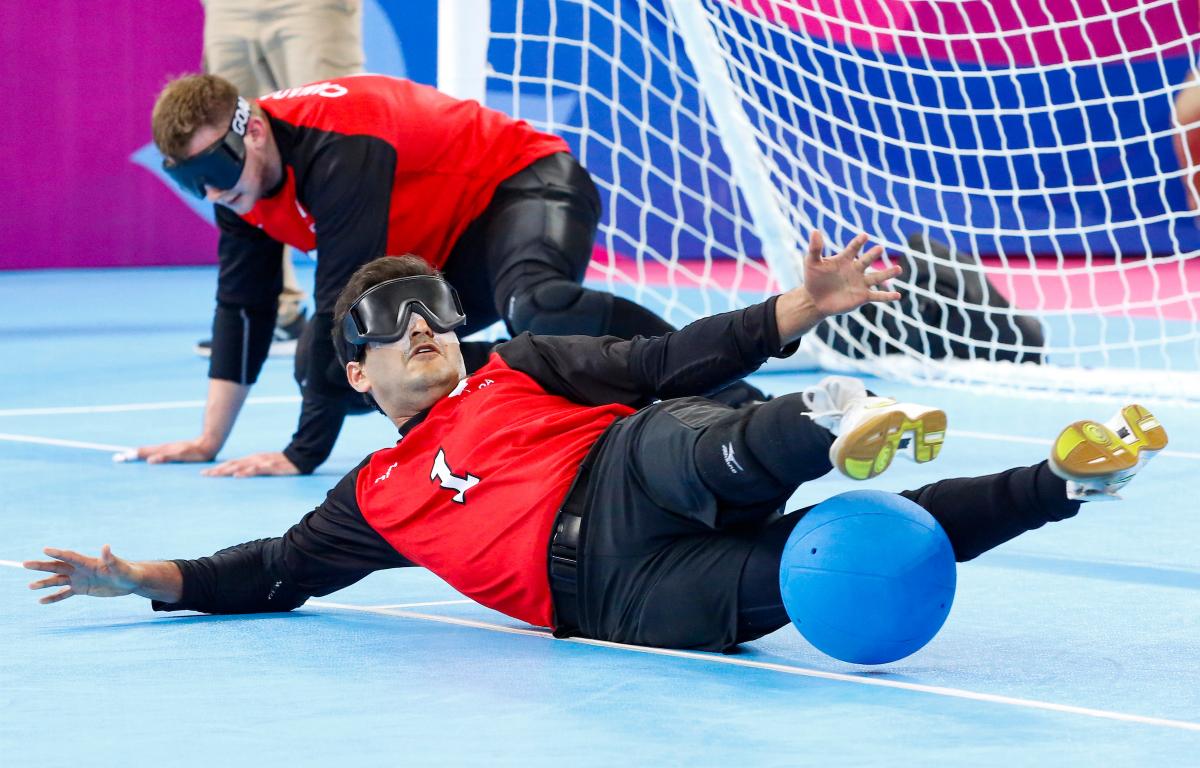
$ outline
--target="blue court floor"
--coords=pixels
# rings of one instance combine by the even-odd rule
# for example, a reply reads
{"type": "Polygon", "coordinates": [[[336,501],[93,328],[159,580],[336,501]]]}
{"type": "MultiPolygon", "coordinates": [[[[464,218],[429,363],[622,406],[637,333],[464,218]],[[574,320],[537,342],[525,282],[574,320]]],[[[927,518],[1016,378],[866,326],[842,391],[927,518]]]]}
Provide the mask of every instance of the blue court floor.
{"type": "MultiPolygon", "coordinates": [[[[282,533],[367,453],[395,441],[390,423],[377,414],[349,420],[331,460],[312,477],[239,480],[202,478],[196,465],[113,464],[111,454],[122,447],[194,436],[199,430],[207,366],[191,349],[208,332],[215,269],[0,273],[0,765],[350,765],[1029,766],[1200,766],[1200,485],[1200,410],[1157,408],[1172,443],[1128,488],[1124,503],[1087,505],[1077,518],[1028,534],[960,568],[957,600],[943,631],[916,656],[878,668],[855,667],[823,657],[790,626],[731,655],[667,652],[560,639],[469,603],[433,576],[416,569],[383,572],[287,615],[232,617],[153,614],[146,600],[77,598],[43,607],[25,585],[37,576],[16,567],[48,545],[94,554],[107,542],[121,556],[138,559],[200,556],[237,542],[282,533]]],[[[1041,460],[1058,428],[1080,417],[1109,417],[1113,404],[1004,398],[869,382],[871,389],[944,406],[951,420],[947,445],[938,461],[920,467],[901,461],[869,487],[900,491],[942,477],[985,473],[1041,460]]],[[[293,431],[299,406],[288,360],[269,362],[222,456],[280,449],[293,431]]],[[[801,488],[796,507],[848,489],[853,483],[831,476],[801,488]]],[[[796,391],[816,375],[764,375],[756,382],[772,392],[796,391]]]]}

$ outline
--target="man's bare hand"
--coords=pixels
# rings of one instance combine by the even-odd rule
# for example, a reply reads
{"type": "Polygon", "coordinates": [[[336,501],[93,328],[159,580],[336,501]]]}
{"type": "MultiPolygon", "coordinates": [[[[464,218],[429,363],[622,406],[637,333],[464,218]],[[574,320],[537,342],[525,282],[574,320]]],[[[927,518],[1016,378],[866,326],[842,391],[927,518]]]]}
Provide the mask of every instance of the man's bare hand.
{"type": "Polygon", "coordinates": [[[92,558],[72,551],[49,548],[44,549],[45,554],[56,559],[48,561],[27,561],[22,564],[26,569],[51,573],[55,575],[30,583],[29,588],[34,590],[58,587],[62,589],[39,600],[41,604],[55,603],[75,595],[87,595],[97,597],[111,597],[131,594],[138,586],[138,575],[132,564],[112,554],[110,546],[106,545],[101,548],[100,558],[92,558]]]}
{"type": "Polygon", "coordinates": [[[781,340],[785,345],[799,338],[826,318],[855,309],[867,303],[899,300],[901,294],[886,289],[885,281],[901,273],[899,265],[868,273],[868,267],[884,255],[882,247],[877,246],[864,254],[860,253],[867,240],[866,234],[854,238],[845,250],[834,256],[825,259],[823,236],[815,230],[810,237],[808,253],[802,260],[804,284],[781,295],[776,304],[776,318],[781,340]]]}
{"type": "Polygon", "coordinates": [[[115,556],[108,545],[104,545],[97,559],[73,551],[45,548],[43,553],[55,559],[47,561],[27,561],[22,564],[26,569],[47,572],[55,575],[30,583],[29,588],[34,590],[61,587],[58,591],[38,600],[43,604],[55,603],[76,595],[111,597],[135,594],[151,599],[174,603],[182,599],[182,573],[174,563],[166,561],[131,562],[115,556]]]}
{"type": "Polygon", "coordinates": [[[217,451],[206,441],[202,437],[190,440],[177,441],[149,446],[142,446],[137,449],[137,458],[152,464],[179,462],[189,463],[200,462],[210,462],[215,458],[217,451]]]}
{"type": "Polygon", "coordinates": [[[868,272],[868,268],[883,256],[883,247],[877,246],[864,253],[860,253],[868,238],[866,234],[857,235],[843,251],[832,257],[824,257],[824,238],[818,230],[811,233],[808,253],[803,262],[804,284],[817,310],[826,317],[851,311],[867,303],[894,301],[900,298],[899,292],[888,290],[883,284],[889,279],[899,275],[902,269],[897,265],[881,270],[868,272]]]}
{"type": "Polygon", "coordinates": [[[203,475],[213,477],[242,477],[299,475],[299,469],[281,452],[263,452],[236,459],[228,460],[202,472],[203,475]]]}

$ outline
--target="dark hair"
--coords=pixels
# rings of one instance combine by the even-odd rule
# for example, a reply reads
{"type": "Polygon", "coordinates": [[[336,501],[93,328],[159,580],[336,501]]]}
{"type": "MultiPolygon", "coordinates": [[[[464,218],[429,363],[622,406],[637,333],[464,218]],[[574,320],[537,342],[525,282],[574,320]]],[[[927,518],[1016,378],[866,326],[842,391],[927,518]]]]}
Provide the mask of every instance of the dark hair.
{"type": "Polygon", "coordinates": [[[409,254],[401,256],[386,256],[375,259],[363,265],[356,270],[340,293],[335,305],[332,332],[332,340],[340,362],[343,367],[350,361],[361,361],[365,357],[366,345],[356,346],[345,340],[342,331],[343,322],[351,306],[366,292],[375,286],[392,279],[422,275],[440,276],[440,272],[419,256],[409,254]]]}

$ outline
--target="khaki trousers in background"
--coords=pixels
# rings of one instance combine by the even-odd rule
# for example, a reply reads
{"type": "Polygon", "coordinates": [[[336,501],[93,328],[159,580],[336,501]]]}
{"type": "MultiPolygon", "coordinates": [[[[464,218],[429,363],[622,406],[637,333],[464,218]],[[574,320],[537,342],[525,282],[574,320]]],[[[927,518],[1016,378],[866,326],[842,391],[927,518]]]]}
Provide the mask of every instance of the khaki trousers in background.
{"type": "MultiPolygon", "coordinates": [[[[361,0],[203,0],[205,15],[203,38],[203,71],[225,78],[234,84],[242,95],[253,98],[273,91],[321,80],[359,73],[364,69],[361,0]]],[[[297,280],[292,260],[292,248],[286,248],[283,257],[283,290],[279,299],[278,325],[287,325],[295,320],[306,297],[297,280]]]]}

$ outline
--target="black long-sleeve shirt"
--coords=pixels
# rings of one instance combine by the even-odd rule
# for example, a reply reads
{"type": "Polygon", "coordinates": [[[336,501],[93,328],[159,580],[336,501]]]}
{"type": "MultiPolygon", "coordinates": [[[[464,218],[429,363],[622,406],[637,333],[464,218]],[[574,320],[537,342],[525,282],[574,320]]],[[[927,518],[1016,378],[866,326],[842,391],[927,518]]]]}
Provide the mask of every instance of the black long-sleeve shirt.
{"type": "MultiPolygon", "coordinates": [[[[654,399],[707,394],[756,370],[768,357],[790,355],[796,345],[781,350],[773,298],[762,304],[696,321],[683,329],[660,337],[620,340],[613,337],[543,337],[524,334],[494,350],[509,367],[529,375],[547,392],[583,405],[622,404],[640,408],[654,399]]],[[[183,596],[177,604],[154,603],[155,610],[194,610],[215,613],[287,611],[301,605],[311,596],[321,596],[352,584],[375,570],[413,565],[366,522],[357,502],[356,481],[365,461],[345,476],[327,496],[324,502],[281,537],[248,542],[196,560],[175,560],[183,575],[183,596]]],[[[402,435],[421,421],[420,413],[402,427],[402,435]]]]}

